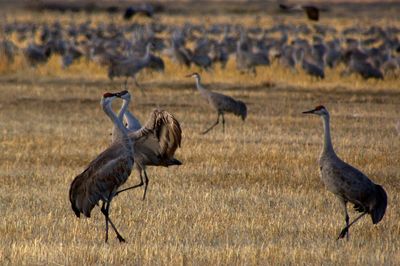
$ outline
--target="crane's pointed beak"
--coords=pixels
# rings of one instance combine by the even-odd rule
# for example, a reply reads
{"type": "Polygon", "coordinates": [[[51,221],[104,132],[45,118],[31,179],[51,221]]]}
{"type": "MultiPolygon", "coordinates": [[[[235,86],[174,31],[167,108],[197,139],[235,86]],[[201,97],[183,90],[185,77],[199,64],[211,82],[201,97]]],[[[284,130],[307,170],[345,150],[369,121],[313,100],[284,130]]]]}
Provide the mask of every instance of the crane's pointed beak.
{"type": "Polygon", "coordinates": [[[115,96],[120,98],[121,97],[129,92],[126,90],[122,90],[124,91],[121,91],[117,93],[115,93],[115,96]]]}
{"type": "Polygon", "coordinates": [[[315,111],[315,109],[313,109],[308,111],[304,111],[301,113],[306,114],[313,114],[315,111]]]}
{"type": "Polygon", "coordinates": [[[192,74],[189,74],[184,77],[188,78],[192,77],[192,74]]]}

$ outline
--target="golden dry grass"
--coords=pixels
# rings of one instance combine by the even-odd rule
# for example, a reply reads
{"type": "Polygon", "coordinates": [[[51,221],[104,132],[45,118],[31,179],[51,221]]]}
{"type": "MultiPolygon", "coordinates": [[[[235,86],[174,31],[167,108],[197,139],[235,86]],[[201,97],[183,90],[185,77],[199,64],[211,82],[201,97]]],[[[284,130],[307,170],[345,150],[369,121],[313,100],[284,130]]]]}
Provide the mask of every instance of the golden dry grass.
{"type": "MultiPolygon", "coordinates": [[[[234,62],[230,61],[227,70],[203,74],[203,82],[211,88],[247,102],[249,113],[248,118],[244,124],[237,117],[227,116],[227,133],[223,135],[219,127],[205,136],[198,134],[215,120],[216,115],[194,89],[194,80],[182,78],[189,71],[177,67],[168,60],[166,74],[141,74],[139,80],[147,90],[146,96],[132,87],[134,112],[143,122],[154,107],[161,107],[173,113],[181,123],[184,135],[182,145],[176,156],[185,163],[178,168],[149,168],[150,185],[146,201],[141,201],[142,189],[121,194],[112,202],[111,217],[128,242],[120,245],[111,231],[109,244],[104,244],[104,220],[98,208],[94,210],[91,219],[77,219],[70,208],[68,189],[73,178],[109,144],[111,123],[100,109],[99,100],[105,90],[119,90],[119,82],[108,83],[104,70],[83,61],[66,72],[60,69],[56,56],[47,65],[34,69],[20,69],[3,77],[0,86],[0,152],[0,213],[0,264],[29,265],[69,264],[204,265],[351,264],[400,265],[400,228],[399,193],[400,137],[395,128],[400,112],[399,80],[365,81],[355,76],[342,78],[334,71],[323,81],[316,81],[302,74],[293,74],[277,67],[259,69],[257,77],[238,74],[234,69],[234,62]],[[321,103],[331,111],[333,143],[339,156],[360,169],[387,190],[389,203],[386,215],[380,224],[373,226],[369,218],[365,218],[351,230],[350,242],[335,240],[344,223],[339,203],[331,193],[327,192],[319,178],[317,161],[322,143],[322,124],[319,118],[301,115],[302,111],[321,103]]],[[[139,182],[137,176],[131,175],[128,184],[139,182]]],[[[351,210],[351,218],[357,214],[351,210]]]]}

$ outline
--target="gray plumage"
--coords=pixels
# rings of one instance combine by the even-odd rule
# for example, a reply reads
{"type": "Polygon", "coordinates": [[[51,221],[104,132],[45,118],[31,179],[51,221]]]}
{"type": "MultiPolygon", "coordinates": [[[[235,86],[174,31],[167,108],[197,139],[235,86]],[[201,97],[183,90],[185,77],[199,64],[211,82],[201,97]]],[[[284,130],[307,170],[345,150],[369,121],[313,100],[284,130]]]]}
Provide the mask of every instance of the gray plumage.
{"type": "Polygon", "coordinates": [[[174,38],[172,38],[172,54],[173,58],[177,63],[181,65],[185,65],[186,67],[190,67],[191,63],[191,58],[192,56],[190,50],[186,49],[183,45],[180,45],[178,41],[174,38]]]}
{"type": "Polygon", "coordinates": [[[329,121],[330,121],[329,113],[324,106],[319,106],[314,109],[303,113],[315,114],[322,117],[324,128],[324,144],[319,163],[320,167],[321,178],[328,190],[336,195],[342,204],[344,210],[346,226],[339,235],[338,239],[343,238],[347,235],[348,240],[350,226],[363,216],[369,214],[374,225],[381,221],[385,213],[387,205],[387,195],[383,187],[372,182],[367,176],[357,169],[341,160],[336,154],[331,141],[329,121]],[[356,210],[363,213],[350,223],[347,211],[347,202],[353,203],[356,210]]]}
{"type": "Polygon", "coordinates": [[[126,110],[124,114],[124,117],[126,121],[126,128],[130,131],[135,131],[139,130],[142,126],[139,120],[128,110],[126,110]]]}
{"type": "Polygon", "coordinates": [[[136,80],[136,74],[149,65],[150,61],[150,55],[151,43],[148,43],[146,47],[146,51],[145,55],[141,58],[128,58],[121,60],[111,60],[108,71],[108,75],[111,80],[115,77],[121,77],[121,76],[126,78],[125,82],[125,86],[129,77],[131,77],[139,88],[142,89],[139,85],[136,80]]]}
{"type": "Polygon", "coordinates": [[[269,65],[270,63],[269,59],[267,55],[261,52],[255,53],[252,52],[250,48],[250,44],[245,41],[245,37],[241,37],[241,38],[238,42],[237,40],[236,59],[236,66],[238,70],[242,72],[245,71],[250,71],[256,74],[256,66],[263,65],[269,65]]]}
{"type": "Polygon", "coordinates": [[[150,55],[150,59],[148,64],[147,67],[147,68],[151,69],[155,71],[162,72],[164,72],[165,66],[164,61],[159,57],[154,55],[150,55]]]}
{"type": "Polygon", "coordinates": [[[134,156],[132,141],[127,135],[127,131],[123,125],[118,119],[111,109],[111,101],[115,98],[115,94],[107,93],[102,97],[101,103],[104,111],[110,118],[117,127],[122,137],[121,141],[114,143],[104,151],[94,160],[90,164],[83,172],[74,179],[70,186],[69,195],[71,206],[76,216],[79,217],[81,213],[90,218],[92,209],[97,205],[100,199],[103,203],[101,210],[105,217],[106,221],[106,236],[105,240],[107,243],[108,237],[108,222],[112,226],[120,242],[125,241],[119,233],[112,222],[109,217],[109,212],[110,204],[114,196],[118,194],[117,190],[121,185],[125,183],[131,173],[134,162],[134,156]]]}
{"type": "Polygon", "coordinates": [[[236,100],[231,97],[205,89],[201,84],[201,78],[198,73],[194,73],[187,76],[188,77],[194,77],[196,80],[196,86],[202,97],[206,99],[211,106],[216,110],[218,114],[217,121],[209,128],[202,133],[205,134],[207,133],[214,127],[219,123],[220,116],[222,116],[223,133],[225,129],[225,124],[224,113],[232,113],[237,116],[241,117],[244,122],[247,116],[247,107],[245,103],[239,100],[236,100]]]}
{"type": "Polygon", "coordinates": [[[7,39],[0,41],[0,58],[3,54],[7,59],[8,64],[9,63],[13,63],[15,55],[18,50],[18,47],[11,41],[7,39]]]}
{"type": "Polygon", "coordinates": [[[357,49],[353,49],[353,50],[346,51],[344,55],[344,60],[348,65],[347,73],[357,73],[359,74],[365,79],[373,78],[378,79],[383,79],[383,75],[381,71],[377,68],[372,65],[368,60],[369,59],[368,55],[357,49]]]}
{"type": "Polygon", "coordinates": [[[296,55],[298,56],[295,57],[298,63],[300,63],[303,70],[308,74],[314,77],[323,79],[325,76],[323,66],[320,66],[315,63],[311,60],[311,56],[306,56],[303,48],[299,48],[296,52],[297,52],[296,55]]]}
{"type": "Polygon", "coordinates": [[[32,43],[28,45],[28,47],[24,50],[24,54],[26,59],[31,66],[35,66],[42,63],[46,63],[51,55],[51,48],[47,46],[40,46],[32,43]]]}

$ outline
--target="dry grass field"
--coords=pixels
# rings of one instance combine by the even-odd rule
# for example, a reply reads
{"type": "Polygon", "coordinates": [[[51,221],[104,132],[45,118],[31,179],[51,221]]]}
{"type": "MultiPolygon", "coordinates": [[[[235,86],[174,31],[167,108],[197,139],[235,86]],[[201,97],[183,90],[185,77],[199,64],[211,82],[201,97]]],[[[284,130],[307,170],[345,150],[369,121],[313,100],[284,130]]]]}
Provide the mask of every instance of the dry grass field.
{"type": "MultiPolygon", "coordinates": [[[[183,134],[182,148],[176,154],[183,164],[179,167],[148,169],[150,183],[146,201],[141,200],[143,189],[121,194],[112,201],[111,216],[128,243],[120,244],[111,231],[109,243],[104,243],[104,219],[98,207],[94,209],[90,219],[77,219],[71,209],[68,194],[69,184],[110,142],[111,123],[98,104],[103,92],[120,90],[121,80],[108,82],[106,71],[83,61],[64,71],[59,65],[59,58],[53,57],[47,65],[33,69],[20,67],[24,64],[17,61],[14,69],[0,76],[0,213],[0,265],[35,265],[288,265],[292,264],[317,265],[400,265],[400,259],[400,181],[400,136],[395,127],[400,118],[400,83],[396,77],[378,81],[365,81],[356,76],[340,77],[339,70],[327,72],[325,81],[318,81],[303,74],[293,74],[276,66],[260,68],[256,77],[238,74],[231,59],[226,70],[203,73],[203,83],[208,87],[243,100],[248,106],[248,119],[243,123],[239,118],[227,115],[226,134],[219,126],[206,135],[198,134],[216,119],[216,115],[194,88],[194,81],[183,76],[198,69],[180,69],[166,59],[166,72],[162,74],[141,73],[138,79],[146,90],[145,96],[133,85],[128,88],[133,95],[132,110],[143,123],[152,109],[160,107],[174,114],[181,123],[183,134]],[[325,189],[319,177],[318,160],[322,142],[322,123],[319,117],[302,115],[302,111],[312,108],[322,103],[330,110],[333,144],[340,157],[360,169],[372,179],[385,187],[389,197],[387,213],[381,223],[374,226],[368,216],[351,229],[349,241],[335,241],[345,222],[339,201],[325,189]]],[[[126,185],[138,183],[138,177],[133,173],[126,185]]],[[[353,219],[356,214],[352,209],[349,214],[353,219]]],[[[121,104],[117,99],[115,109],[121,104]]]]}

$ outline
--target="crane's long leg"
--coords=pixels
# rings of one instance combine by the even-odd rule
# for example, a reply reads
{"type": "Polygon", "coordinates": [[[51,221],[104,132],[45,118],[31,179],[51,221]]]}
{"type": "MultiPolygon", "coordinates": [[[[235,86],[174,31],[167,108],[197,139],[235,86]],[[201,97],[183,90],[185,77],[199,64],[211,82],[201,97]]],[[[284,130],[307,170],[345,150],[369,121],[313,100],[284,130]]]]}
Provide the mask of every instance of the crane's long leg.
{"type": "Polygon", "coordinates": [[[144,190],[143,199],[141,200],[145,200],[145,198],[146,194],[149,181],[145,168],[143,168],[143,170],[145,178],[145,186],[144,190]]]}
{"type": "Polygon", "coordinates": [[[219,124],[220,113],[218,113],[217,121],[209,128],[206,130],[202,132],[202,134],[206,134],[207,133],[217,125],[219,124]]]}
{"type": "Polygon", "coordinates": [[[106,228],[105,227],[106,232],[105,241],[107,244],[108,238],[108,220],[106,215],[105,214],[106,212],[106,203],[107,202],[103,201],[103,204],[101,208],[102,213],[105,215],[105,220],[106,228]]]}
{"type": "MultiPolygon", "coordinates": [[[[344,211],[345,218],[346,228],[350,227],[349,226],[349,216],[347,210],[347,201],[346,201],[342,199],[341,200],[341,201],[344,211]]],[[[348,230],[345,232],[347,240],[349,240],[349,232],[348,230]]]]}
{"type": "Polygon", "coordinates": [[[344,238],[344,237],[348,232],[349,228],[356,222],[366,214],[367,214],[367,212],[363,212],[363,213],[353,220],[349,225],[342,229],[341,233],[339,235],[338,239],[344,238]]]}
{"type": "Polygon", "coordinates": [[[139,172],[140,178],[140,183],[136,185],[126,188],[116,192],[115,196],[117,196],[119,193],[129,190],[139,187],[143,186],[144,184],[142,175],[142,171],[140,168],[139,172]]]}
{"type": "Polygon", "coordinates": [[[145,94],[143,87],[140,86],[137,81],[135,76],[133,76],[133,79],[135,84],[141,91],[142,95],[146,95],[145,94]]]}
{"type": "Polygon", "coordinates": [[[113,223],[109,217],[109,213],[110,203],[112,201],[108,201],[106,204],[106,207],[101,209],[103,214],[105,215],[106,221],[106,238],[105,242],[107,242],[108,238],[108,225],[107,221],[108,221],[115,232],[119,241],[121,242],[125,242],[125,240],[118,231],[113,223]]]}
{"type": "Polygon", "coordinates": [[[126,77],[124,84],[125,89],[127,89],[128,77],[126,77]]]}
{"type": "Polygon", "coordinates": [[[224,115],[222,112],[221,116],[222,114],[222,121],[223,129],[223,133],[225,133],[225,122],[224,115]]]}

